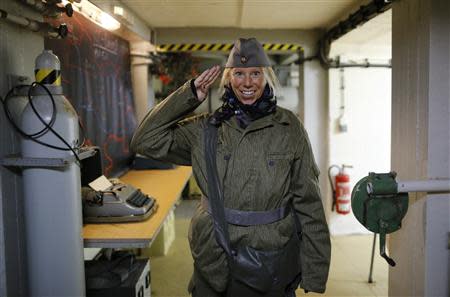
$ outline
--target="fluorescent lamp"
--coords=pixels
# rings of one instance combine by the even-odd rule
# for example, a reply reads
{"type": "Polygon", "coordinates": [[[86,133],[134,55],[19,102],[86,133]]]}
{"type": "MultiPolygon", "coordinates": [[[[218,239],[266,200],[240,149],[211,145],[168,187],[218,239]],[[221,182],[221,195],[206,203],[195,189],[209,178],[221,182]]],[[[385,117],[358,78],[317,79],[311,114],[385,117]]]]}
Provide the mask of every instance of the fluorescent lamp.
{"type": "MultiPolygon", "coordinates": [[[[121,25],[119,22],[110,15],[99,8],[92,3],[87,0],[81,0],[79,3],[75,2],[72,3],[74,10],[80,13],[86,17],[93,22],[106,29],[112,31],[119,29],[121,25]]],[[[62,4],[65,5],[71,1],[66,0],[62,0],[62,4]]]]}
{"type": "Polygon", "coordinates": [[[110,15],[104,12],[103,11],[100,15],[99,19],[100,19],[101,26],[108,30],[113,31],[119,29],[121,25],[120,24],[117,20],[116,20],[110,15]]]}
{"type": "Polygon", "coordinates": [[[119,6],[114,6],[114,9],[113,10],[115,15],[118,15],[124,17],[124,11],[123,7],[119,6]]]}

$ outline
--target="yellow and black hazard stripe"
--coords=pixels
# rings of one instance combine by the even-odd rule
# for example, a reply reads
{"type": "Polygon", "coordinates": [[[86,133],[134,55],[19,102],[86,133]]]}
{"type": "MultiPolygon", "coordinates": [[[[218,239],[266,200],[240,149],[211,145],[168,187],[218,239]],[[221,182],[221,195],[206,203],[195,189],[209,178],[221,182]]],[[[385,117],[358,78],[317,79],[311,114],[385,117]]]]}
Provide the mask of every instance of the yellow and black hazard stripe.
{"type": "Polygon", "coordinates": [[[280,52],[286,51],[290,52],[294,51],[298,51],[302,50],[302,47],[300,45],[294,44],[276,44],[265,43],[263,46],[264,50],[269,51],[282,51],[280,52]]]}
{"type": "MultiPolygon", "coordinates": [[[[157,47],[157,51],[162,52],[221,52],[226,53],[230,52],[233,47],[233,43],[221,43],[203,44],[190,43],[186,44],[162,44],[157,47]]],[[[301,51],[302,47],[297,44],[288,44],[270,43],[266,43],[262,45],[265,51],[272,52],[292,52],[301,51]]]]}
{"type": "Polygon", "coordinates": [[[61,84],[61,71],[59,70],[47,68],[43,68],[39,69],[35,69],[35,80],[40,83],[43,84],[51,85],[56,86],[60,86],[61,84]]]}

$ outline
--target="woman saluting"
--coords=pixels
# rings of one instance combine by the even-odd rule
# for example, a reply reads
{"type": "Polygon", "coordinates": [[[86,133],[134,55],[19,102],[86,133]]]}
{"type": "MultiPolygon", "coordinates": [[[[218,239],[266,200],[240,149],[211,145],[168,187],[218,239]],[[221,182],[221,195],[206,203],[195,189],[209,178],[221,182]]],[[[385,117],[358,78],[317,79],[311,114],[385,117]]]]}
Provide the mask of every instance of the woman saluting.
{"type": "Polygon", "coordinates": [[[187,118],[205,99],[210,87],[220,74],[220,67],[216,66],[205,71],[195,79],[188,81],[149,112],[134,134],[131,145],[135,152],[157,159],[181,165],[192,165],[194,176],[204,196],[191,222],[189,240],[194,263],[194,273],[189,288],[192,295],[204,297],[213,296],[295,296],[295,289],[300,285],[305,291],[324,292],[330,263],[330,241],[318,185],[318,172],[305,128],[293,113],[276,105],[276,91],[279,84],[261,45],[255,38],[241,39],[236,41],[227,61],[221,82],[223,106],[212,114],[187,118]]]}

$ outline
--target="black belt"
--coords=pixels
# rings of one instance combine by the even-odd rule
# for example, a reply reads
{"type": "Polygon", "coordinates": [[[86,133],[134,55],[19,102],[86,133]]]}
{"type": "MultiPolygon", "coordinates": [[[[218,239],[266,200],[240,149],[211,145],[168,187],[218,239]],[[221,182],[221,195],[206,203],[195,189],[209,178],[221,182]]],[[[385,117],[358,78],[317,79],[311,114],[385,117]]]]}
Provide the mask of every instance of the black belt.
{"type": "MultiPolygon", "coordinates": [[[[284,206],[276,209],[265,211],[245,211],[233,209],[225,208],[224,206],[225,216],[225,220],[229,223],[234,225],[245,226],[249,226],[269,224],[279,221],[283,219],[290,213],[291,207],[284,206]]],[[[201,203],[203,207],[207,212],[211,214],[211,209],[207,198],[202,195],[201,203]]]]}

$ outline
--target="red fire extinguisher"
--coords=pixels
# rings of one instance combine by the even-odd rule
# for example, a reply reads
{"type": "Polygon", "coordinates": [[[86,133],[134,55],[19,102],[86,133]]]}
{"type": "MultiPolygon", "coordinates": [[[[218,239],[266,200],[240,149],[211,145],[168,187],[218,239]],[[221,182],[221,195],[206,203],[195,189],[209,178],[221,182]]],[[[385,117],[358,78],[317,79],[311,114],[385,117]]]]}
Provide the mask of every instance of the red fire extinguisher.
{"type": "Polygon", "coordinates": [[[329,180],[333,191],[333,195],[332,212],[336,208],[337,213],[342,214],[346,214],[350,213],[351,209],[351,195],[350,176],[346,173],[345,168],[353,168],[353,166],[343,164],[341,168],[337,165],[333,165],[329,167],[328,172],[329,180]],[[337,168],[339,173],[334,176],[334,183],[333,180],[331,172],[333,168],[337,168]]]}

